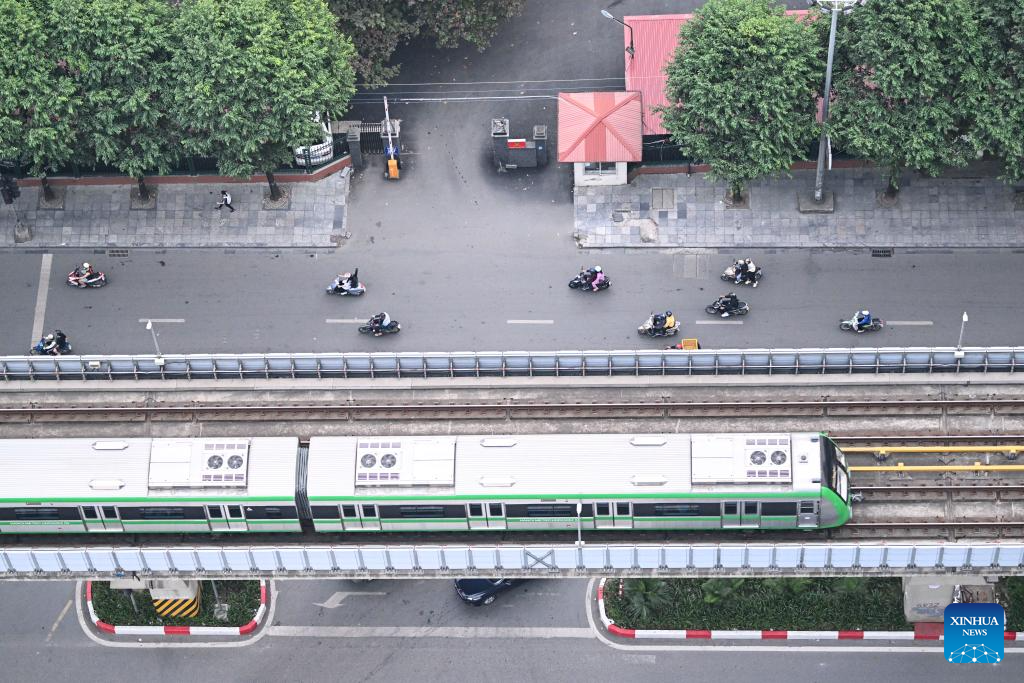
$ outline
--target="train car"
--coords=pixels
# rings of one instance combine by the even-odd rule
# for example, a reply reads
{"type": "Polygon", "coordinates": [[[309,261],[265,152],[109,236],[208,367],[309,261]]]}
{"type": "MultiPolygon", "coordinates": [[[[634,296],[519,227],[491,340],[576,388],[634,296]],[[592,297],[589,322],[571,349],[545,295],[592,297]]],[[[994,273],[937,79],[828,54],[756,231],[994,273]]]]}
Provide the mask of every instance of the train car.
{"type": "Polygon", "coordinates": [[[301,530],[296,504],[298,443],[297,438],[222,438],[192,439],[131,438],[125,439],[0,439],[0,534],[100,532],[104,533],[231,532],[262,531],[288,532],[301,530]]]}
{"type": "Polygon", "coordinates": [[[603,434],[425,437],[314,437],[309,446],[307,490],[310,511],[316,531],[419,531],[593,529],[813,529],[840,526],[850,518],[848,473],[842,453],[823,433],[786,434],[603,434]]]}

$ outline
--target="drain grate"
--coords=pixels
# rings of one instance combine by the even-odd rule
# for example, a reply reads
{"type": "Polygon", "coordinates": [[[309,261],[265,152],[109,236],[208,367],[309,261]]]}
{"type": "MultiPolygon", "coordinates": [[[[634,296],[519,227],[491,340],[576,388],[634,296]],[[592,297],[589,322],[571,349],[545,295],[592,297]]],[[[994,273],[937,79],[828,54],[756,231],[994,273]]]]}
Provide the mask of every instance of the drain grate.
{"type": "Polygon", "coordinates": [[[111,258],[125,258],[129,256],[129,249],[107,249],[106,255],[111,258]]]}
{"type": "Polygon", "coordinates": [[[892,257],[894,252],[893,248],[871,248],[871,257],[892,257]]]}

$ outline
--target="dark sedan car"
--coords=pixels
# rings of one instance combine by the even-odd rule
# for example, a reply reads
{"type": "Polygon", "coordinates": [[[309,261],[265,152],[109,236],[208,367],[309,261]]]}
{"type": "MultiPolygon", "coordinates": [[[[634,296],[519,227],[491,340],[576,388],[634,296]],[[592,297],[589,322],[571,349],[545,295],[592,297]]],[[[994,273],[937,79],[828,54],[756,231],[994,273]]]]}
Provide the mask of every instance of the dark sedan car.
{"type": "Polygon", "coordinates": [[[494,602],[498,594],[525,582],[527,579],[457,579],[455,583],[456,590],[460,598],[464,601],[475,606],[488,605],[494,602]]]}

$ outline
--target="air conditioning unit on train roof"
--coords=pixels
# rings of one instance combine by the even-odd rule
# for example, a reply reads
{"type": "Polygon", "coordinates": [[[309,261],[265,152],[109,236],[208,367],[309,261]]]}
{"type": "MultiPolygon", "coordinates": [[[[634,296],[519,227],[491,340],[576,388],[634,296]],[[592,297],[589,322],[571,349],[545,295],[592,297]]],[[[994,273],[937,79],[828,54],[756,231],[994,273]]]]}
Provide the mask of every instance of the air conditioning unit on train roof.
{"type": "Polygon", "coordinates": [[[454,443],[452,439],[438,439],[419,437],[379,437],[371,439],[360,439],[357,445],[355,481],[357,486],[422,486],[427,485],[454,486],[454,443]]]}
{"type": "Polygon", "coordinates": [[[792,467],[789,435],[768,435],[715,435],[695,436],[692,441],[691,480],[693,484],[775,484],[792,482],[792,467]]]}
{"type": "Polygon", "coordinates": [[[245,439],[214,439],[181,441],[172,439],[155,439],[152,445],[150,456],[149,488],[191,488],[224,487],[238,488],[247,486],[247,473],[249,461],[249,441],[245,439]]]}

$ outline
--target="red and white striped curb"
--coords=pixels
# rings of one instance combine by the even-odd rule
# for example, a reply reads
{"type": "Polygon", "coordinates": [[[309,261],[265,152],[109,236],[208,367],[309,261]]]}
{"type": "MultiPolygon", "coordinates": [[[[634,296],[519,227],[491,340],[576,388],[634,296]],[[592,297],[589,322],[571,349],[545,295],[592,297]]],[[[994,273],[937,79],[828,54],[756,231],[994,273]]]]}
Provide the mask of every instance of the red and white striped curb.
{"type": "MultiPolygon", "coordinates": [[[[942,634],[918,634],[912,631],[869,631],[853,630],[819,631],[759,630],[651,630],[628,629],[617,626],[607,615],[604,603],[604,586],[607,579],[602,579],[598,586],[598,603],[600,618],[606,629],[610,634],[626,638],[641,639],[764,640],[942,640],[942,634]]],[[[1024,640],[1024,632],[1004,632],[1005,641],[1024,640]]]]}
{"type": "Polygon", "coordinates": [[[267,591],[267,584],[265,580],[260,580],[260,605],[252,621],[239,627],[177,626],[124,626],[112,625],[102,621],[98,618],[93,605],[92,596],[92,581],[86,581],[86,600],[90,618],[98,629],[105,632],[118,635],[162,635],[233,636],[248,635],[256,629],[266,613],[267,591]]]}

